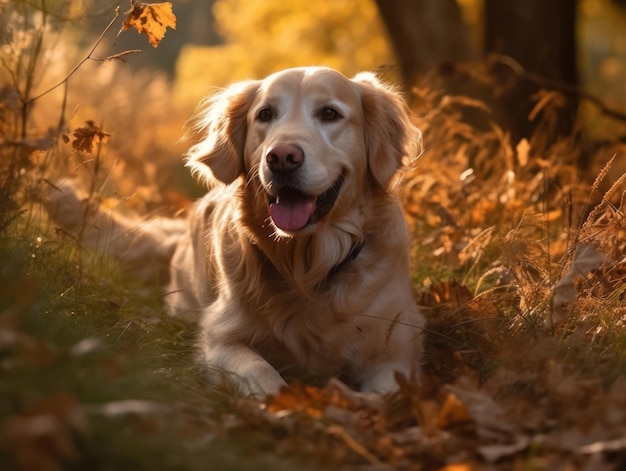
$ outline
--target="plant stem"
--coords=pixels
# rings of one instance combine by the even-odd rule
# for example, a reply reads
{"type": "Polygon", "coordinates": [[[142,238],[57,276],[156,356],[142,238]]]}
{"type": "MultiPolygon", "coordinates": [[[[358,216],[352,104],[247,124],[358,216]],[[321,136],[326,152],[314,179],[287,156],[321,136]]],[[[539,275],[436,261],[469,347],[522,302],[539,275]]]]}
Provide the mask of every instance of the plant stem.
{"type": "Polygon", "coordinates": [[[29,105],[57,88],[65,83],[85,62],[89,60],[96,49],[106,34],[111,28],[119,16],[120,14],[120,9],[118,5],[115,10],[115,16],[110,22],[98,38],[88,53],[61,81],[38,95],[26,101],[25,105],[29,105]]]}

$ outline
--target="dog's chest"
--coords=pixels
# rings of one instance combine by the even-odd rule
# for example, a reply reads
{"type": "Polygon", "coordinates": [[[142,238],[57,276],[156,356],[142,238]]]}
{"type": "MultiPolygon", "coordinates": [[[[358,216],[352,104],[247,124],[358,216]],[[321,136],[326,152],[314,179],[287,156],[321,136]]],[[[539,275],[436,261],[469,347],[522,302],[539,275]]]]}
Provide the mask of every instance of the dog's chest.
{"type": "Polygon", "coordinates": [[[265,313],[265,326],[267,333],[266,341],[273,342],[287,350],[297,363],[320,370],[336,369],[344,363],[359,334],[358,326],[353,325],[352,316],[334,310],[332,305],[318,299],[307,299],[301,295],[288,296],[290,302],[283,298],[280,306],[272,306],[271,301],[268,305],[269,311],[265,313]]]}

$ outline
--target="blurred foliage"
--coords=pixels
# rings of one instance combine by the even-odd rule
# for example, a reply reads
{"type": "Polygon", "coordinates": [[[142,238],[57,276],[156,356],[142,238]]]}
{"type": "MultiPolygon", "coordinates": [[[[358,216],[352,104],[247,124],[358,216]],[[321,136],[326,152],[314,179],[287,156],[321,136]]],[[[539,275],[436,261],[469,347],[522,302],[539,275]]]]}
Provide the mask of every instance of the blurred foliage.
{"type": "MultiPolygon", "coordinates": [[[[619,6],[608,0],[582,0],[580,6],[579,41],[579,68],[583,85],[585,89],[599,97],[609,106],[617,109],[626,110],[626,11],[623,6],[619,6]]],[[[585,126],[598,137],[609,138],[617,132],[626,133],[626,126],[604,120],[597,111],[583,103],[582,113],[584,117],[585,126]]]]}
{"type": "MultiPolygon", "coordinates": [[[[188,105],[194,104],[215,86],[222,86],[234,80],[262,77],[281,68],[302,65],[326,65],[337,68],[349,75],[361,70],[392,69],[387,76],[391,81],[398,77],[397,71],[392,71],[396,60],[383,25],[378,17],[376,6],[372,0],[343,1],[322,0],[313,4],[304,0],[294,2],[233,0],[217,0],[214,9],[217,29],[225,43],[214,47],[186,45],[179,56],[175,89],[177,98],[188,105]]],[[[608,0],[579,0],[579,63],[584,87],[606,101],[609,106],[624,109],[626,105],[626,33],[626,14],[623,7],[608,0]]],[[[479,46],[482,42],[483,17],[482,12],[483,0],[459,0],[463,17],[470,27],[473,39],[479,46]]],[[[586,120],[593,127],[595,115],[586,120]]],[[[601,125],[593,129],[600,132],[607,128],[601,125]]]]}
{"type": "MultiPolygon", "coordinates": [[[[294,384],[272,399],[239,398],[206,383],[194,355],[195,329],[164,314],[159,293],[142,289],[100,255],[87,252],[78,240],[48,222],[38,203],[59,177],[79,178],[112,210],[146,213],[157,207],[179,208],[187,204],[174,175],[183,171],[176,142],[185,116],[166,79],[152,73],[134,73],[120,61],[87,63],[61,88],[26,107],[28,100],[64,77],[85,53],[84,37],[73,28],[94,2],[0,1],[3,42],[0,99],[0,437],[0,468],[21,470],[96,469],[344,469],[545,470],[625,470],[626,384],[626,197],[620,159],[626,150],[619,138],[584,146],[576,139],[553,140],[554,104],[560,100],[557,92],[546,92],[536,103],[533,116],[538,122],[535,134],[517,143],[494,120],[491,108],[472,97],[444,94],[431,83],[417,83],[409,95],[427,150],[404,177],[402,197],[414,236],[413,271],[417,297],[428,315],[424,382],[418,386],[403,383],[399,393],[382,398],[361,395],[332,381],[324,388],[294,384]],[[584,174],[575,164],[583,152],[592,155],[595,165],[584,174]]],[[[216,11],[227,44],[206,62],[199,51],[193,82],[178,82],[197,94],[236,78],[262,75],[283,66],[317,62],[339,67],[347,73],[392,62],[371,2],[303,3],[220,1],[216,11]]],[[[615,93],[615,107],[624,101],[619,82],[624,52],[619,33],[622,11],[606,9],[608,0],[583,0],[584,21],[597,25],[584,36],[604,39],[588,43],[588,55],[600,58],[590,69],[614,80],[598,86],[597,94],[615,93]]],[[[480,77],[480,66],[470,65],[466,77],[480,77]]],[[[182,57],[181,71],[194,64],[182,57]]]]}
{"type": "Polygon", "coordinates": [[[183,49],[177,65],[177,97],[187,103],[194,103],[213,86],[222,86],[233,80],[259,78],[286,67],[310,65],[327,65],[350,75],[362,70],[374,70],[394,63],[394,57],[373,0],[320,0],[313,3],[307,0],[299,0],[288,2],[280,0],[253,1],[241,0],[218,0],[214,6],[217,28],[225,42],[222,46],[208,47],[188,46],[183,49]]]}

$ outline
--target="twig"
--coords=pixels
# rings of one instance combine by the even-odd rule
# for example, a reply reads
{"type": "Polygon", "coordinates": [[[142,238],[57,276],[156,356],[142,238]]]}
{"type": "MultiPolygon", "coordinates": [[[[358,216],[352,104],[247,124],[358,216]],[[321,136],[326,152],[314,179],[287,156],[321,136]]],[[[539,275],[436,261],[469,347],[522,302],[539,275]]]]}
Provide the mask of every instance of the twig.
{"type": "Polygon", "coordinates": [[[611,118],[621,121],[626,121],[626,113],[618,111],[609,107],[598,97],[576,86],[568,84],[563,82],[547,79],[538,74],[526,70],[521,64],[511,57],[501,54],[490,54],[489,59],[507,67],[517,76],[526,79],[540,87],[560,91],[567,94],[578,96],[589,101],[601,110],[601,112],[611,118]]]}
{"type": "Polygon", "coordinates": [[[368,461],[372,466],[381,465],[382,463],[378,458],[367,450],[364,446],[359,443],[342,427],[338,425],[332,425],[328,427],[328,432],[333,435],[341,439],[349,448],[368,461]]]}
{"type": "Polygon", "coordinates": [[[132,50],[128,50],[108,56],[105,57],[100,59],[92,59],[97,61],[104,62],[114,60],[119,60],[126,63],[125,58],[126,56],[134,53],[138,53],[143,52],[139,49],[134,49],[132,50]]]}
{"type": "Polygon", "coordinates": [[[90,59],[92,55],[103,39],[106,34],[111,28],[119,16],[120,14],[120,9],[118,5],[115,10],[115,16],[110,22],[98,38],[89,52],[60,82],[51,87],[45,91],[34,97],[25,102],[25,105],[29,105],[57,88],[66,82],[84,63],[90,59]]]}

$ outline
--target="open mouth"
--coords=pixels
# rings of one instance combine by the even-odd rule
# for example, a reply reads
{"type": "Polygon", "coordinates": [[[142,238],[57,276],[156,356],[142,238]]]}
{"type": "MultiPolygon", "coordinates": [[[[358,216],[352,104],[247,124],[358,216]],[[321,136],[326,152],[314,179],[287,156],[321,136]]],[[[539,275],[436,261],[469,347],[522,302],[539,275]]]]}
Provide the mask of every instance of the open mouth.
{"type": "Polygon", "coordinates": [[[281,188],[276,196],[269,196],[270,210],[270,215],[274,224],[280,229],[290,232],[297,231],[316,223],[324,218],[332,208],[337,198],[344,180],[343,174],[339,177],[327,191],[320,195],[316,196],[307,195],[291,187],[287,187],[281,188]]]}

